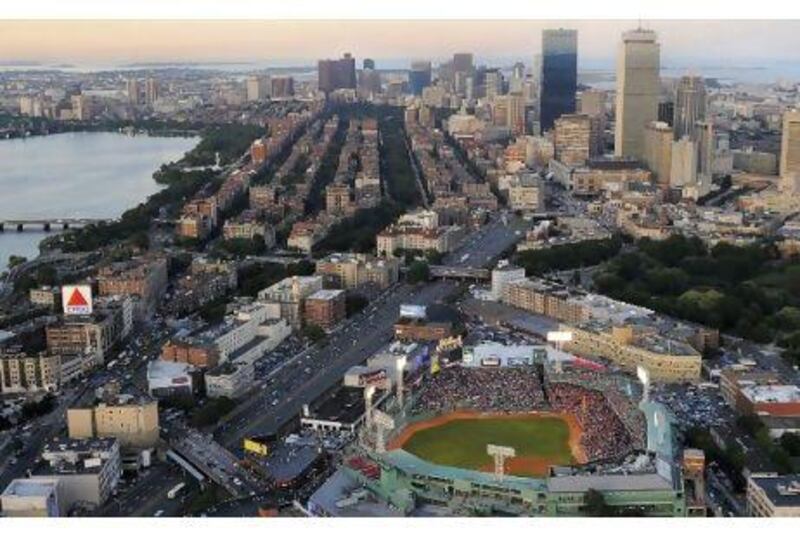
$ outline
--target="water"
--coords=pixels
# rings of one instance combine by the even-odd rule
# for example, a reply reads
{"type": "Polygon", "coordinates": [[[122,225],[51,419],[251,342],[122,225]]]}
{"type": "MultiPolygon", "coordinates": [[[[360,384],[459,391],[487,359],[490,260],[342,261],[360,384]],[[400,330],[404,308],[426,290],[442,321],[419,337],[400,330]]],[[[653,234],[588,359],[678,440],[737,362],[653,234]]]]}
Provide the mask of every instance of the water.
{"type": "MultiPolygon", "coordinates": [[[[152,174],[164,163],[177,160],[198,143],[198,138],[131,136],[119,133],[84,132],[59,134],[25,139],[0,140],[0,219],[58,218],[63,217],[115,218],[159,190],[160,186],[152,179],[152,174]]],[[[9,255],[21,255],[29,259],[38,255],[38,243],[49,234],[42,231],[30,230],[20,233],[6,227],[6,232],[0,235],[0,271],[6,270],[9,255]]]]}

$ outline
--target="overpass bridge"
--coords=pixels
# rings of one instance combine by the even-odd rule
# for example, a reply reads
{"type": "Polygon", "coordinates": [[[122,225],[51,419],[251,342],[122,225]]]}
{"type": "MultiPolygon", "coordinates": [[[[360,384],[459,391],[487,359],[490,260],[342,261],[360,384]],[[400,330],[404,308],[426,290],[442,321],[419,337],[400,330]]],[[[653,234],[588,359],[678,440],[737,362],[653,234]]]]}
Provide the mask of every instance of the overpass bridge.
{"type": "Polygon", "coordinates": [[[457,266],[433,265],[429,268],[431,277],[445,279],[468,280],[489,280],[491,276],[489,269],[481,268],[457,266]]]}
{"type": "Polygon", "coordinates": [[[79,228],[94,224],[105,222],[110,222],[114,219],[100,218],[40,218],[38,219],[12,219],[0,220],[0,232],[4,232],[7,229],[14,229],[18,232],[22,232],[26,229],[34,229],[49,232],[53,228],[66,230],[72,228],[79,228]]]}

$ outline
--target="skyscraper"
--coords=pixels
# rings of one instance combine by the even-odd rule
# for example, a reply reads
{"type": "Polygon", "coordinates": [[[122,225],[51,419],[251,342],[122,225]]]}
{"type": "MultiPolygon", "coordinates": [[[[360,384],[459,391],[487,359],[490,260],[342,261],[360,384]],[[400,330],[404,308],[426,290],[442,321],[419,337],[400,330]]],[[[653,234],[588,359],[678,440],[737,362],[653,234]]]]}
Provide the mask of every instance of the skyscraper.
{"type": "Polygon", "coordinates": [[[160,96],[160,89],[158,81],[154,78],[149,78],[146,80],[145,93],[145,103],[148,105],[153,105],[160,96]]]}
{"type": "Polygon", "coordinates": [[[355,59],[347,52],[341,59],[331,60],[319,60],[318,65],[318,84],[319,90],[327,94],[337,89],[356,89],[355,59]]]}
{"type": "Polygon", "coordinates": [[[247,101],[261,101],[267,99],[270,84],[268,76],[252,76],[247,79],[246,84],[247,101]]]}
{"type": "Polygon", "coordinates": [[[541,130],[552,130],[555,119],[564,114],[571,114],[575,112],[576,104],[577,76],[577,30],[560,29],[542,30],[542,53],[540,111],[541,130]]]}
{"type": "Polygon", "coordinates": [[[488,98],[492,98],[504,94],[504,82],[502,74],[499,69],[489,69],[484,74],[484,89],[483,93],[488,98]]]}
{"type": "Polygon", "coordinates": [[[471,53],[455,53],[453,57],[453,72],[470,72],[474,69],[473,54],[471,53]]]}
{"type": "Polygon", "coordinates": [[[513,65],[511,78],[509,81],[509,92],[516,94],[523,94],[524,90],[525,74],[525,64],[518,62],[513,65]]]}
{"type": "Polygon", "coordinates": [[[590,116],[585,114],[566,114],[555,120],[554,127],[554,134],[553,138],[555,158],[564,164],[575,167],[584,165],[589,158],[596,155],[593,128],[595,124],[590,116]]]}
{"type": "Polygon", "coordinates": [[[139,84],[137,79],[133,78],[129,78],[126,82],[126,89],[127,93],[128,101],[131,105],[137,106],[141,104],[141,92],[139,84]]]}
{"type": "Polygon", "coordinates": [[[791,194],[795,194],[800,193],[800,109],[784,112],[781,146],[780,168],[781,190],[791,194]]]}
{"type": "Polygon", "coordinates": [[[675,187],[685,187],[697,184],[697,171],[698,165],[697,158],[698,154],[697,149],[697,144],[686,135],[679,140],[672,142],[672,156],[670,178],[670,186],[675,187]]]}
{"type": "Polygon", "coordinates": [[[715,143],[715,137],[713,123],[706,121],[699,121],[694,124],[693,133],[693,140],[697,143],[698,155],[698,185],[704,192],[701,194],[705,194],[710,191],[714,165],[715,143]]]}
{"type": "Polygon", "coordinates": [[[411,69],[409,73],[409,89],[412,94],[417,95],[421,95],[424,88],[430,86],[432,77],[431,72],[431,61],[415,61],[411,63],[411,69]]]}
{"type": "Polygon", "coordinates": [[[683,76],[679,81],[675,94],[673,128],[676,141],[687,135],[695,141],[695,122],[705,120],[706,108],[706,93],[703,78],[698,76],[683,76]]]}
{"type": "Polygon", "coordinates": [[[651,30],[638,29],[624,33],[620,48],[617,66],[616,118],[615,135],[615,154],[619,156],[630,157],[642,160],[644,156],[644,131],[646,126],[657,119],[660,84],[659,74],[660,68],[660,46],[655,32],[651,30]]]}
{"type": "Polygon", "coordinates": [[[668,187],[670,183],[670,179],[672,164],[672,154],[673,132],[669,125],[663,122],[653,121],[646,126],[644,130],[644,147],[643,158],[649,168],[656,178],[657,183],[664,187],[668,187]]]}

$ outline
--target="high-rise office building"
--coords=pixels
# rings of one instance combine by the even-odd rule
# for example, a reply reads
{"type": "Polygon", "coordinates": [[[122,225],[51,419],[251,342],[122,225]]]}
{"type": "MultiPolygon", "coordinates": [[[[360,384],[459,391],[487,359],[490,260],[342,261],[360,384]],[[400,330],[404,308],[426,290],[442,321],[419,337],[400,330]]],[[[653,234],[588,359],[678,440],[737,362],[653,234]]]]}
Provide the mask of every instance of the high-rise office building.
{"type": "Polygon", "coordinates": [[[670,186],[675,187],[684,187],[688,185],[694,185],[697,181],[697,144],[686,135],[679,140],[672,142],[672,158],[670,176],[670,186]]]}
{"type": "Polygon", "coordinates": [[[780,167],[781,189],[791,194],[795,194],[800,193],[800,110],[792,110],[784,113],[783,118],[783,122],[781,148],[780,167]]]}
{"type": "Polygon", "coordinates": [[[698,177],[700,181],[705,183],[705,187],[709,190],[714,167],[715,141],[715,135],[713,125],[710,121],[699,121],[694,124],[692,139],[697,143],[698,151],[698,177]]]}
{"type": "Polygon", "coordinates": [[[524,85],[526,80],[525,75],[525,65],[520,62],[516,62],[512,68],[511,77],[509,81],[508,92],[510,93],[522,95],[524,92],[524,85]]]}
{"type": "Polygon", "coordinates": [[[670,177],[672,165],[672,154],[673,132],[667,123],[653,121],[646,126],[644,130],[644,155],[643,160],[654,175],[658,184],[667,187],[670,185],[670,177]]]}
{"type": "Polygon", "coordinates": [[[483,93],[486,98],[492,98],[504,94],[504,82],[502,74],[499,69],[491,69],[484,72],[483,83],[484,81],[484,89],[483,93]]]}
{"type": "Polygon", "coordinates": [[[294,96],[294,79],[289,76],[281,76],[279,77],[272,77],[270,81],[270,95],[274,98],[284,98],[294,96]]]}
{"type": "Polygon", "coordinates": [[[524,99],[521,95],[509,94],[497,96],[492,99],[492,117],[494,126],[507,127],[513,135],[524,135],[527,129],[526,126],[525,104],[524,99]]]}
{"type": "Polygon", "coordinates": [[[683,76],[679,81],[675,93],[673,128],[676,141],[687,135],[694,140],[696,122],[705,120],[706,110],[706,93],[703,78],[698,76],[683,76]]]}
{"type": "Polygon", "coordinates": [[[246,84],[247,101],[262,101],[268,98],[270,84],[268,76],[252,76],[247,79],[246,84]]]}
{"type": "Polygon", "coordinates": [[[473,53],[454,53],[452,64],[454,72],[470,72],[474,70],[473,53]]]}
{"type": "Polygon", "coordinates": [[[375,68],[375,62],[374,60],[369,58],[365,58],[362,63],[362,66],[364,70],[369,69],[374,70],[375,68]]]}
{"type": "Polygon", "coordinates": [[[411,63],[411,69],[409,73],[409,91],[414,95],[420,96],[424,88],[430,86],[432,77],[431,61],[415,61],[411,63]]]}
{"type": "Polygon", "coordinates": [[[137,79],[133,78],[129,78],[126,82],[126,89],[128,101],[131,105],[137,106],[141,104],[141,89],[137,79]]]}
{"type": "Polygon", "coordinates": [[[595,117],[604,117],[606,110],[606,92],[601,90],[591,90],[581,91],[579,101],[580,102],[579,109],[580,113],[595,117]]]}
{"type": "Polygon", "coordinates": [[[625,157],[630,157],[642,160],[644,156],[644,133],[646,126],[657,119],[660,88],[660,46],[655,32],[651,30],[638,29],[624,33],[618,57],[617,66],[616,118],[615,133],[615,155],[625,157]]]}
{"type": "Polygon", "coordinates": [[[160,95],[160,89],[159,84],[157,79],[151,78],[146,79],[145,94],[145,103],[148,105],[153,105],[158,99],[160,95]]]}
{"type": "Polygon", "coordinates": [[[355,60],[350,53],[346,53],[342,58],[333,60],[319,60],[318,65],[318,89],[326,94],[338,89],[356,89],[356,83],[355,60]]]}
{"type": "Polygon", "coordinates": [[[575,167],[584,165],[588,159],[596,154],[595,128],[597,123],[589,115],[581,114],[565,114],[554,121],[554,142],[555,158],[564,164],[575,167]]]}
{"type": "Polygon", "coordinates": [[[577,76],[577,31],[566,29],[552,29],[542,31],[542,56],[540,100],[540,123],[543,131],[552,129],[556,119],[564,114],[571,114],[575,112],[576,104],[577,76]]]}
{"type": "Polygon", "coordinates": [[[665,122],[672,127],[674,120],[674,112],[675,106],[673,101],[664,101],[658,103],[657,121],[661,122],[665,122]]]}

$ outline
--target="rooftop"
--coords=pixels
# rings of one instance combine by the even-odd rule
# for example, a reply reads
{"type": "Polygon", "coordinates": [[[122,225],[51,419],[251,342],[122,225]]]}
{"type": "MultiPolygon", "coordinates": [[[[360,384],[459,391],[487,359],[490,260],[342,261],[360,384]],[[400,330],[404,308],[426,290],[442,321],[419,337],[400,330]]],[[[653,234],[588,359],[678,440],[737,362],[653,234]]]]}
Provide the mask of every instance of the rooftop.
{"type": "Polygon", "coordinates": [[[754,385],[742,387],[741,391],[752,403],[791,403],[800,402],[800,388],[794,385],[786,385],[769,384],[765,385],[754,385]]]}
{"type": "Polygon", "coordinates": [[[633,491],[656,490],[672,490],[672,483],[656,473],[638,474],[598,475],[580,475],[558,476],[552,477],[547,480],[547,485],[549,492],[585,492],[590,489],[602,491],[633,491]]]}
{"type": "Polygon", "coordinates": [[[322,289],[311,294],[307,299],[310,300],[332,300],[344,295],[345,290],[329,289],[322,289]]]}
{"type": "Polygon", "coordinates": [[[333,395],[327,399],[311,412],[309,417],[302,417],[304,418],[340,422],[346,424],[353,424],[364,414],[365,408],[363,394],[363,390],[359,388],[342,387],[333,395]]]}
{"type": "Polygon", "coordinates": [[[11,481],[2,494],[5,497],[13,496],[18,497],[47,497],[57,489],[58,480],[51,480],[20,478],[11,481]]]}
{"type": "Polygon", "coordinates": [[[300,476],[320,457],[321,450],[315,446],[291,444],[284,442],[275,445],[270,454],[263,460],[260,463],[279,484],[288,483],[300,476]]]}
{"type": "Polygon", "coordinates": [[[764,491],[767,497],[775,507],[800,507],[800,474],[778,476],[778,475],[753,474],[749,480],[764,491]]]}

